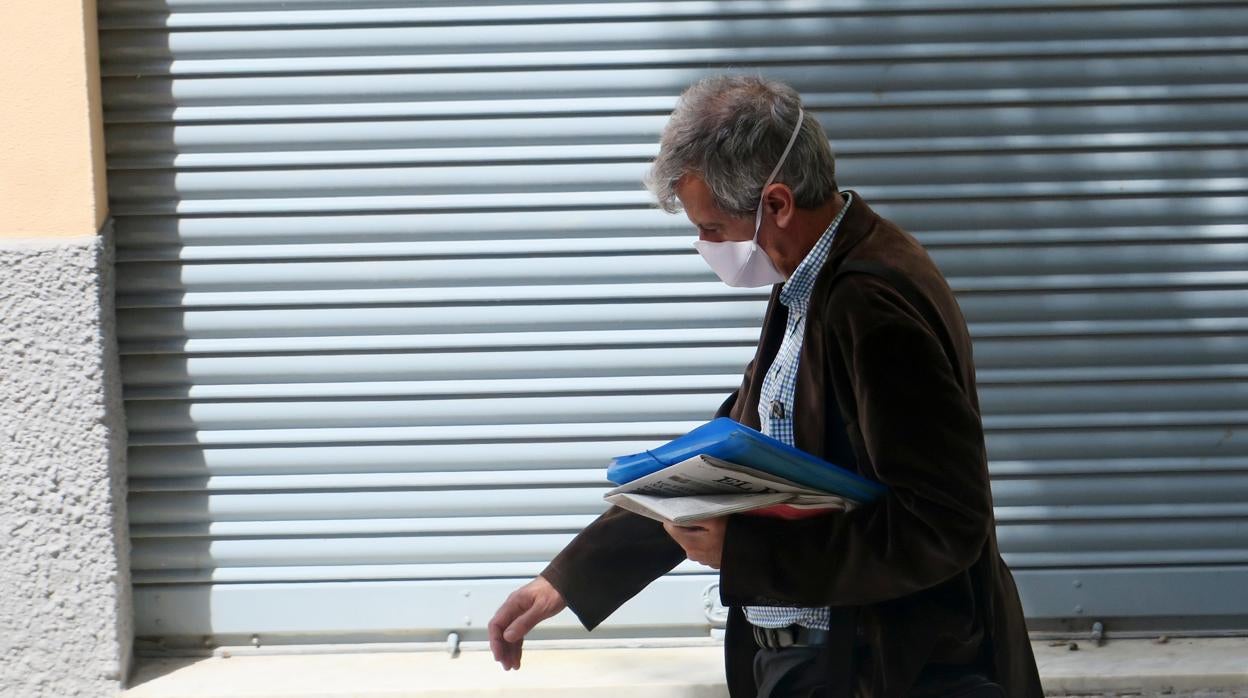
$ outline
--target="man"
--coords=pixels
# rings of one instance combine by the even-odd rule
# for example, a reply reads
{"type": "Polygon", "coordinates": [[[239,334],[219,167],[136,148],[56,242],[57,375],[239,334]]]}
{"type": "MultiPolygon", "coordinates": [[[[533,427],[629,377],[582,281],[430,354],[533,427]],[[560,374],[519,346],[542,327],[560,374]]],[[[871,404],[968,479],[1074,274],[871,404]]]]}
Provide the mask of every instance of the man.
{"type": "Polygon", "coordinates": [[[491,647],[504,668],[519,668],[523,636],[539,622],[569,605],[588,630],[685,557],[720,571],[720,595],[730,610],[725,646],[729,691],[734,698],[787,696],[1042,695],[1014,582],[998,551],[969,334],[954,295],[917,240],[879,216],[855,193],[837,191],[831,149],[817,120],[802,110],[798,94],[786,85],[753,77],[716,77],[686,89],[668,123],[647,183],[667,212],[683,208],[698,230],[697,250],[727,285],[773,287],[757,350],[740,384],[718,413],[889,486],[885,497],[854,510],[795,521],[735,515],[687,527],[664,526],[614,507],[592,523],[532,582],[511,594],[489,625],[491,647]]]}

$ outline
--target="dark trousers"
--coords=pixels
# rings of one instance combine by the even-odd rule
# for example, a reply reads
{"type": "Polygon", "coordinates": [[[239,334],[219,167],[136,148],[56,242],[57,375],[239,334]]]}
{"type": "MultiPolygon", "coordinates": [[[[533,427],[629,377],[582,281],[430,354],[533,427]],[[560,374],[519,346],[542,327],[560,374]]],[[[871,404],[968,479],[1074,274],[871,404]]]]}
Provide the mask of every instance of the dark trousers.
{"type": "Polygon", "coordinates": [[[796,646],[782,649],[761,649],[754,655],[754,673],[757,698],[825,698],[827,682],[826,654],[821,646],[796,646]]]}
{"type": "MultiPolygon", "coordinates": [[[[827,655],[823,647],[807,646],[797,646],[781,649],[759,649],[755,655],[753,668],[758,698],[841,698],[828,695],[827,682],[828,676],[827,655]]],[[[949,667],[936,665],[925,668],[911,694],[915,698],[1006,698],[1002,688],[968,666],[949,667]]],[[[855,693],[862,693],[864,686],[857,686],[855,693]]]]}

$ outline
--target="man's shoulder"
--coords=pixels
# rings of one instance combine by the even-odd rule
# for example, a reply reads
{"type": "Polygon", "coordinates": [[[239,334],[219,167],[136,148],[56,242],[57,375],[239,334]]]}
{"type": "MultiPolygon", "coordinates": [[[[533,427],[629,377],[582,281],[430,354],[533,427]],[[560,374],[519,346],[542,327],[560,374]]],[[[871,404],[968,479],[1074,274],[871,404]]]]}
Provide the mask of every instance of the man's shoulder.
{"type": "Polygon", "coordinates": [[[957,305],[952,292],[943,276],[921,245],[899,228],[889,224],[874,231],[871,237],[840,261],[820,286],[818,300],[812,298],[812,306],[817,308],[824,324],[836,327],[852,327],[860,331],[873,327],[896,323],[929,325],[933,320],[929,319],[928,309],[957,305]]]}
{"type": "Polygon", "coordinates": [[[917,289],[924,293],[932,280],[943,278],[924,250],[900,229],[890,224],[880,226],[865,240],[827,270],[816,286],[815,293],[819,298],[812,298],[812,303],[825,308],[852,309],[864,304],[871,305],[898,299],[903,288],[908,292],[917,289]]]}
{"type": "Polygon", "coordinates": [[[926,250],[917,238],[896,223],[885,217],[876,215],[871,222],[870,228],[863,236],[860,242],[847,252],[842,261],[844,265],[878,266],[901,271],[911,275],[939,274],[926,250]]]}
{"type": "Polygon", "coordinates": [[[846,262],[836,272],[820,305],[822,320],[825,324],[836,326],[854,325],[860,329],[897,319],[905,315],[906,305],[904,298],[888,268],[877,265],[846,262]]]}

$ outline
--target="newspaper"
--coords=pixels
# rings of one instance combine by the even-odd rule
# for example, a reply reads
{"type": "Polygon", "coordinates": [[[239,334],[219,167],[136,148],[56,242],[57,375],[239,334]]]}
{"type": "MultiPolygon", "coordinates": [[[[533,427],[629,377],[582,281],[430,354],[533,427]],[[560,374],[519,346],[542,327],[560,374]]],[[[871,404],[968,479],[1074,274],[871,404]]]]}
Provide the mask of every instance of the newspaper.
{"type": "Polygon", "coordinates": [[[798,518],[849,509],[855,503],[843,497],[816,490],[764,472],[702,454],[665,468],[612,489],[603,496],[606,501],[637,514],[659,521],[681,525],[734,513],[748,512],[787,518],[798,518]]]}

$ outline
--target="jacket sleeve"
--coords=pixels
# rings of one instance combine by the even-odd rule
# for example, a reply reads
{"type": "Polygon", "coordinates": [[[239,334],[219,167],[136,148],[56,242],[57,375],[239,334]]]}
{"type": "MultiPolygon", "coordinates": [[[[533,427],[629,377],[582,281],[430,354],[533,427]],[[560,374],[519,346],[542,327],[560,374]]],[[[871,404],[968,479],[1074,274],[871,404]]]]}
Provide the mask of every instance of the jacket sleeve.
{"type": "Polygon", "coordinates": [[[721,566],[721,596],[728,605],[844,606],[874,604],[931,587],[970,567],[978,557],[990,531],[992,516],[981,421],[972,397],[965,392],[935,333],[898,293],[881,280],[865,275],[848,276],[834,289],[824,316],[830,351],[837,347],[852,385],[864,450],[887,493],[875,502],[848,512],[796,521],[744,516],[729,516],[721,566]]]}
{"type": "MultiPolygon", "coordinates": [[[[552,560],[541,574],[562,594],[569,607],[587,629],[592,630],[625,602],[685,559],[685,553],[666,532],[660,523],[613,506],[588,526],[552,560]]],[[[728,416],[744,386],[749,385],[755,361],[747,365],[742,384],[726,398],[716,412],[715,417],[728,416]]]]}
{"type": "Polygon", "coordinates": [[[666,532],[660,523],[613,506],[582,530],[549,564],[541,573],[563,596],[566,603],[588,631],[592,630],[625,602],[634,596],[655,579],[669,571],[685,559],[685,553],[666,532]]]}

